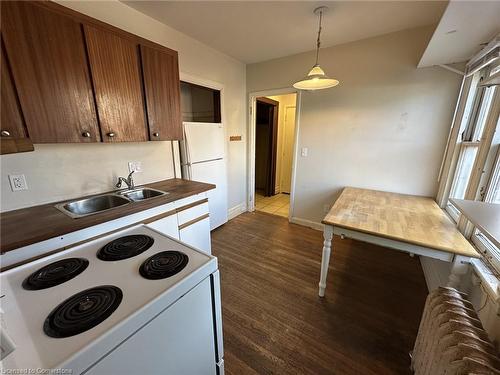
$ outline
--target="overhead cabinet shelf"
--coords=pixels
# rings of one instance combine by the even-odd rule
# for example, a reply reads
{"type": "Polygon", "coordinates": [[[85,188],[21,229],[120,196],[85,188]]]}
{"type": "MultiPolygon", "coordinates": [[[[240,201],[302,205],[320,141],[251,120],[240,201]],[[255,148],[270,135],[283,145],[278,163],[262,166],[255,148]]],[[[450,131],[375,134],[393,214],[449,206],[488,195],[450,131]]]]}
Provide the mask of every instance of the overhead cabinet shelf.
{"type": "Polygon", "coordinates": [[[1,2],[2,28],[2,125],[2,153],[22,151],[3,147],[8,142],[23,140],[27,143],[138,142],[152,140],[176,140],[182,138],[178,60],[177,52],[50,2],[19,2],[1,2]]]}

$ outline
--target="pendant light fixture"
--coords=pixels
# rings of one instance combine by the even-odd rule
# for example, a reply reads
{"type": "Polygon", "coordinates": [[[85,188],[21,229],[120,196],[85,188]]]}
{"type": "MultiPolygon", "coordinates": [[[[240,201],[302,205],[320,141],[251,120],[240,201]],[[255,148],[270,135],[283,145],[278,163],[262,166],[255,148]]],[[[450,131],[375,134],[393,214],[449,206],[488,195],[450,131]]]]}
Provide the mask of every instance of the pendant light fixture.
{"type": "Polygon", "coordinates": [[[322,28],[322,18],[323,14],[329,8],[325,6],[322,6],[314,9],[314,14],[319,15],[319,24],[317,41],[316,54],[316,60],[315,64],[304,79],[297,82],[293,84],[293,87],[302,90],[316,90],[330,88],[335,86],[339,84],[339,81],[328,77],[320,66],[319,63],[319,53],[321,41],[320,40],[322,28]]]}

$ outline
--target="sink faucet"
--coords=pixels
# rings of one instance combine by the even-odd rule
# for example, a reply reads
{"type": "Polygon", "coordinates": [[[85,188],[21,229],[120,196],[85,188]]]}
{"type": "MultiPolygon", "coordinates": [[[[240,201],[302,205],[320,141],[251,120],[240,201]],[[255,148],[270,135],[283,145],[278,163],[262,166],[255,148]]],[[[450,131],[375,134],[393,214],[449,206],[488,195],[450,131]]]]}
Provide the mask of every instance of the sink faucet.
{"type": "Polygon", "coordinates": [[[116,186],[117,188],[121,188],[123,182],[127,185],[128,189],[134,189],[134,183],[132,175],[134,172],[135,171],[131,171],[126,179],[123,177],[119,177],[116,186]]]}

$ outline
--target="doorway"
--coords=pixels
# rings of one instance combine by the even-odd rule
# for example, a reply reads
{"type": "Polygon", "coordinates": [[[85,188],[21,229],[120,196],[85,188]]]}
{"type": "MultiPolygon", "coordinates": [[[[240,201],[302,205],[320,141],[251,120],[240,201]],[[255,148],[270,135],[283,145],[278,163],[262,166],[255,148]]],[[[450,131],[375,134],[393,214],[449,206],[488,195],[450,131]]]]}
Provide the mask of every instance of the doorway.
{"type": "Polygon", "coordinates": [[[254,188],[255,198],[255,210],[285,217],[290,217],[290,195],[292,191],[292,177],[296,121],[296,109],[297,93],[257,97],[255,104],[256,111],[255,116],[255,184],[254,188]]]}
{"type": "Polygon", "coordinates": [[[255,170],[255,191],[261,196],[269,197],[275,195],[276,175],[277,140],[278,130],[278,120],[279,102],[266,97],[259,97],[256,101],[256,111],[255,170]]]}

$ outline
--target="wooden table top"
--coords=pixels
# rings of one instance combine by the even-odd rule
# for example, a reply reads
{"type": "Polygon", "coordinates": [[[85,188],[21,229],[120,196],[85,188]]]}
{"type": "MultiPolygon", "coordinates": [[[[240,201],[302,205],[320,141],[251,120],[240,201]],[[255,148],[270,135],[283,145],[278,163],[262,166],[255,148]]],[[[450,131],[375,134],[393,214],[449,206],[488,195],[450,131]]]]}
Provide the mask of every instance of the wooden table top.
{"type": "Polygon", "coordinates": [[[390,239],[418,245],[451,253],[476,258],[481,257],[459,231],[456,226],[432,198],[355,188],[351,187],[346,187],[322,222],[324,224],[336,226],[390,239]]]}

